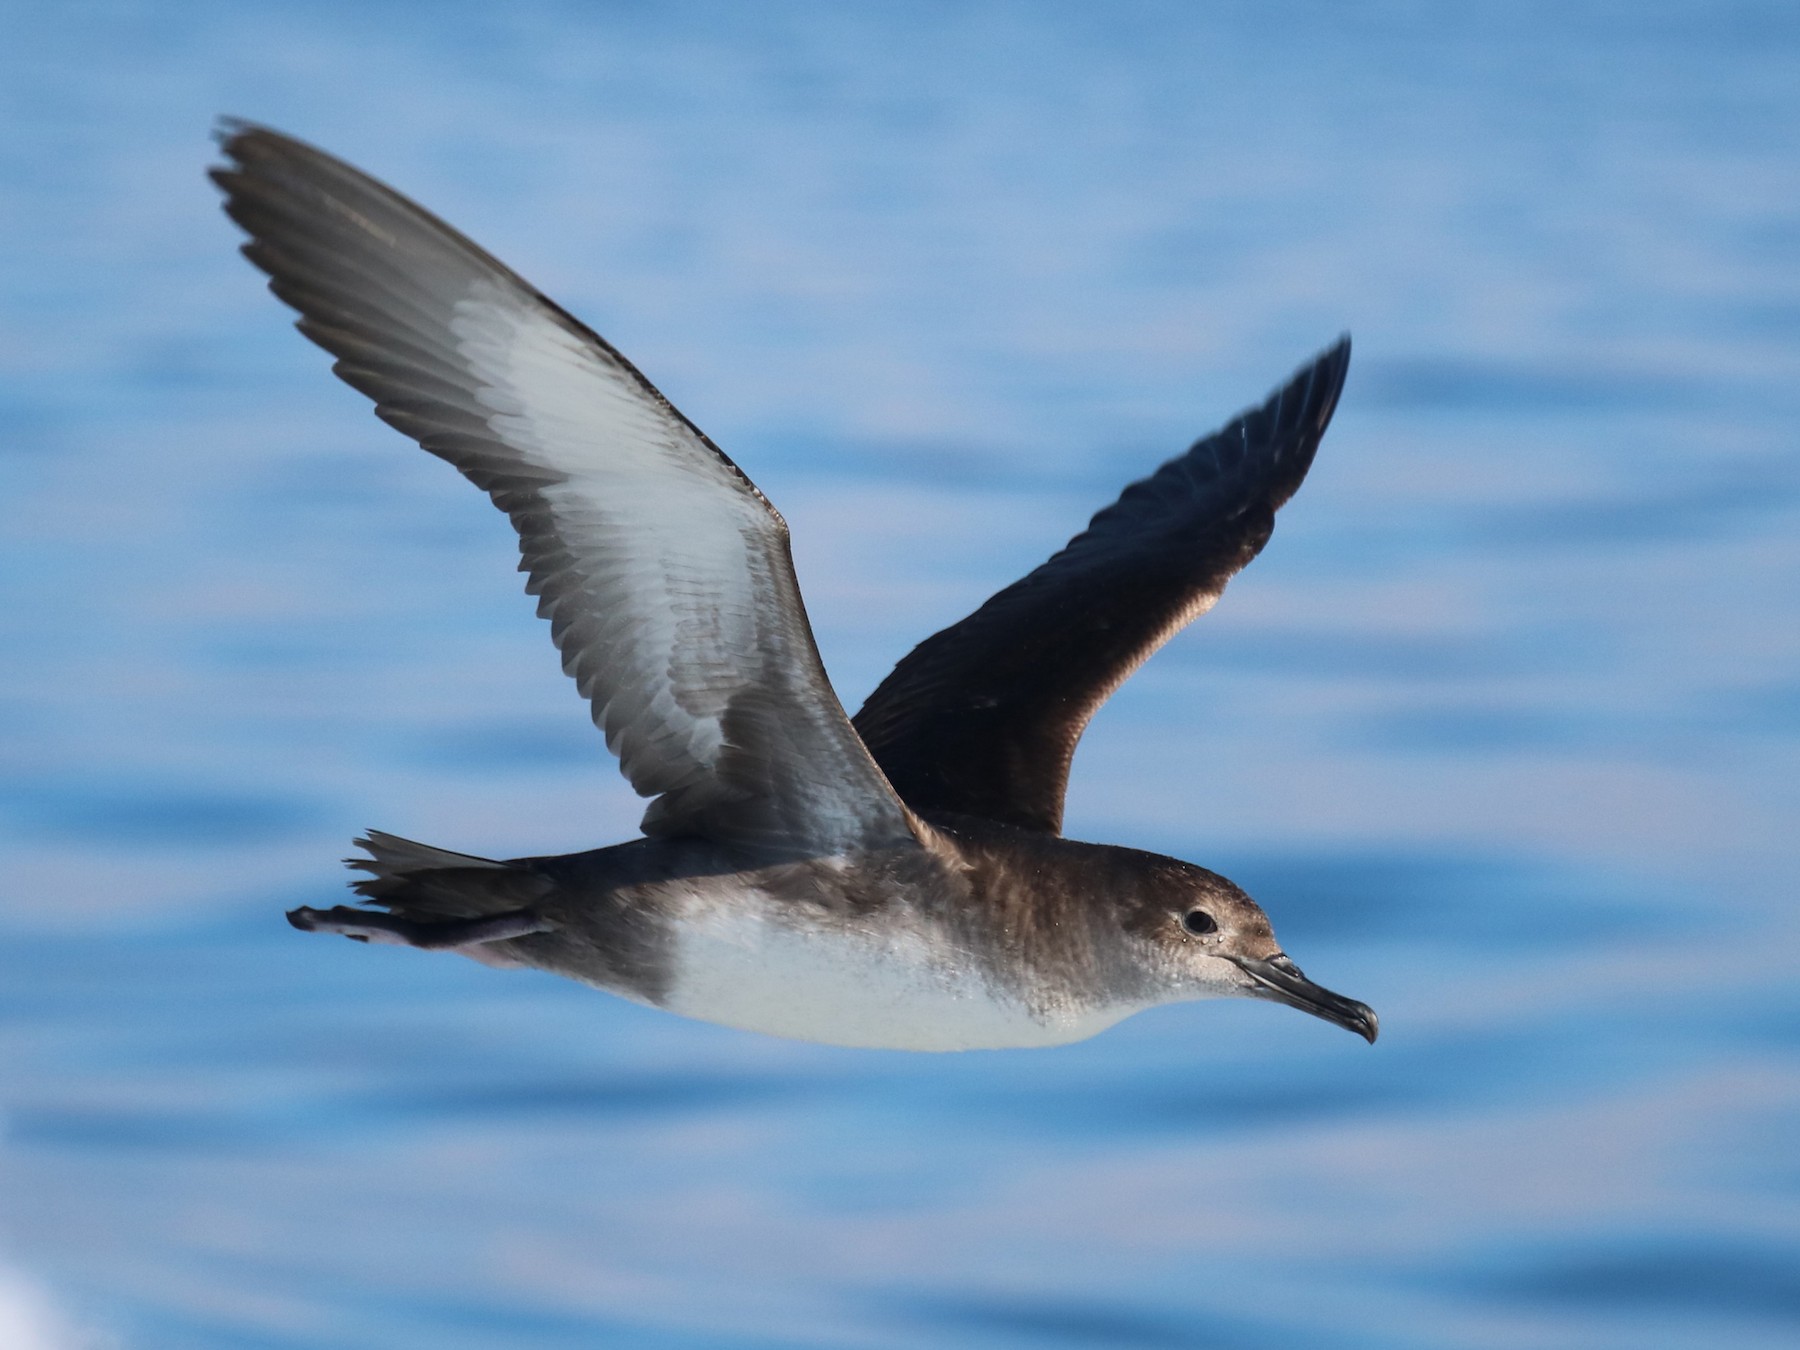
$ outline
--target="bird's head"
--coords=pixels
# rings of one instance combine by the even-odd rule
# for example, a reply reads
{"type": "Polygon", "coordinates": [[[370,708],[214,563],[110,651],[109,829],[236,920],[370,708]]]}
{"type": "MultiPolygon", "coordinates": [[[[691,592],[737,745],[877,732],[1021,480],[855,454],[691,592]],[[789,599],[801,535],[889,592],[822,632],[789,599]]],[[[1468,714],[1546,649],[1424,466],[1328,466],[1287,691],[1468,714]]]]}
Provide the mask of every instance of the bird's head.
{"type": "Polygon", "coordinates": [[[1379,1023],[1372,1008],[1316,985],[1283,953],[1265,913],[1242,889],[1220,875],[1174,859],[1156,858],[1121,908],[1120,917],[1135,956],[1168,1001],[1217,997],[1250,997],[1282,1002],[1351,1030],[1374,1043],[1379,1023]]]}

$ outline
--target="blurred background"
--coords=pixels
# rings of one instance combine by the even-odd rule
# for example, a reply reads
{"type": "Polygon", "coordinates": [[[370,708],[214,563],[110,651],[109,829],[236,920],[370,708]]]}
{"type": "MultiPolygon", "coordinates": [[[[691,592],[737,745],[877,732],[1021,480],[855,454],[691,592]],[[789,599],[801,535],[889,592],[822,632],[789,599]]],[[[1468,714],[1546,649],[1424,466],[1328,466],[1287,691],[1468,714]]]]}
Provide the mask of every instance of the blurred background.
{"type": "Polygon", "coordinates": [[[1800,602],[1800,9],[1767,2],[1085,4],[70,3],[0,5],[0,1022],[0,1344],[10,1350],[853,1347],[1773,1347],[1800,1336],[1800,602]],[[282,908],[339,903],[349,838],[366,825],[490,856],[575,850],[631,836],[638,813],[523,596],[506,523],[456,475],[379,424],[265,292],[203,177],[218,113],[261,119],[344,155],[444,215],[607,335],[749,471],[787,516],[824,657],[852,709],[902,652],[1050,553],[1117,490],[1269,390],[1344,329],[1357,348],[1337,422],[1266,555],[1104,709],[1077,758],[1068,833],[1172,852],[1229,873],[1260,899],[1308,973],[1381,1011],[1379,1046],[1272,1004],[1164,1008],[1068,1049],[939,1057],[815,1048],[685,1022],[543,976],[293,934],[282,908]]]}

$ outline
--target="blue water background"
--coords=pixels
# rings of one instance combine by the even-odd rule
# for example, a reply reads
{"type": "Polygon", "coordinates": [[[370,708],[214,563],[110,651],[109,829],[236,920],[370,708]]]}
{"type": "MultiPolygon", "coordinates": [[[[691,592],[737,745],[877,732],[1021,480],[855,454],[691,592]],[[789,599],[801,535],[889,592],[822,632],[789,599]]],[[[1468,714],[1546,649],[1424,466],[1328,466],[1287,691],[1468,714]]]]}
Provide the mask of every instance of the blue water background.
{"type": "Polygon", "coordinates": [[[1788,3],[1024,5],[194,3],[0,6],[0,1117],[0,1320],[21,1350],[96,1344],[135,1350],[806,1347],[1789,1347],[1800,1341],[1800,281],[1800,10],[1788,3]],[[505,523],[455,475],[377,423],[263,291],[201,176],[215,113],[264,119],[344,153],[445,214],[609,336],[743,464],[787,515],[824,658],[852,707],[903,651],[1044,556],[1124,483],[1243,407],[1346,328],[1358,345],[1338,420],[1266,555],[1104,709],[1077,758],[1068,832],[1202,860],[1246,885],[1310,974],[1380,1009],[1377,1047],[1275,1005],[1188,1004],[1059,1051],[926,1057],[809,1047],[679,1021],[543,976],[293,934],[281,908],[338,902],[347,840],[366,825],[495,856],[578,849],[630,836],[638,815],[522,596],[505,523]]]}

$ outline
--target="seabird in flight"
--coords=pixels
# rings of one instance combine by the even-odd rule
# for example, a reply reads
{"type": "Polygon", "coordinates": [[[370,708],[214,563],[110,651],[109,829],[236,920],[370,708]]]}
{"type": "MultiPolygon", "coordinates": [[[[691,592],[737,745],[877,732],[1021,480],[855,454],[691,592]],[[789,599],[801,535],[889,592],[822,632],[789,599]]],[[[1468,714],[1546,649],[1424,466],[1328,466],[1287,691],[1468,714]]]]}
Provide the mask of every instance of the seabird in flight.
{"type": "Polygon", "coordinates": [[[1063,797],[1075,745],[1096,708],[1156,649],[1207,608],[1268,540],[1276,511],[1299,488],[1338,399],[1350,356],[1345,337],[1267,399],[1132,486],[1050,560],[910,652],[850,719],[826,679],[794,575],[786,523],[745,474],[606,341],[437,217],[352,166],[268,128],[233,122],[222,129],[224,210],[250,236],[242,251],[382,419],[458,469],[512,519],[537,609],[630,784],[650,801],[638,840],[566,856],[489,860],[369,832],[354,889],[376,908],[295,909],[295,927],[546,969],[655,1007],[729,1026],[841,1045],[937,1050],[1048,1045],[1084,1039],[1138,1011],[1169,1002],[1231,995],[1281,1001],[1375,1040],[1375,1013],[1310,981],[1283,952],[1262,909],[1224,876],[1167,856],[1062,838],[1063,797]]]}

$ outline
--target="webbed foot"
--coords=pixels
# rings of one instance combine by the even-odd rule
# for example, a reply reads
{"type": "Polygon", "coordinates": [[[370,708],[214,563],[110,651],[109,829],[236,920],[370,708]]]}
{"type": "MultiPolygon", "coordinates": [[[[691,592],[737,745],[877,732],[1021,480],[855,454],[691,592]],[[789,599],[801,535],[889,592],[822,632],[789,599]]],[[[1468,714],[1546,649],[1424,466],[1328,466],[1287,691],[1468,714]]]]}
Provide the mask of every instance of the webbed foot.
{"type": "Polygon", "coordinates": [[[404,945],[431,950],[458,949],[548,931],[556,926],[531,910],[519,910],[472,919],[420,922],[377,911],[339,906],[324,910],[302,907],[286,913],[289,924],[302,931],[340,934],[357,941],[404,945]]]}

